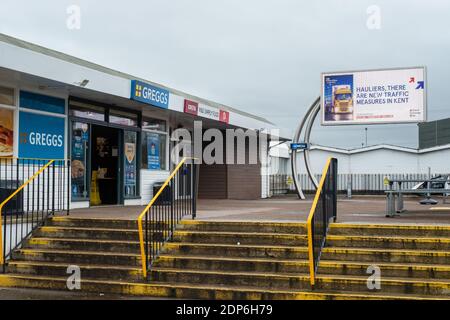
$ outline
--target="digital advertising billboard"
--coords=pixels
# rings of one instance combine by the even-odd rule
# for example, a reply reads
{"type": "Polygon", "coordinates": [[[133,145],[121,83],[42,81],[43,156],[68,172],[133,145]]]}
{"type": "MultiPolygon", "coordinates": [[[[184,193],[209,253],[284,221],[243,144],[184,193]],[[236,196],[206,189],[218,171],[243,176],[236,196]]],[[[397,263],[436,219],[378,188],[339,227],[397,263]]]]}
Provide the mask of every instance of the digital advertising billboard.
{"type": "Polygon", "coordinates": [[[328,73],[322,73],[321,105],[322,115],[322,125],[378,124],[397,123],[414,123],[425,122],[427,118],[426,107],[426,75],[424,67],[408,68],[328,73]]]}

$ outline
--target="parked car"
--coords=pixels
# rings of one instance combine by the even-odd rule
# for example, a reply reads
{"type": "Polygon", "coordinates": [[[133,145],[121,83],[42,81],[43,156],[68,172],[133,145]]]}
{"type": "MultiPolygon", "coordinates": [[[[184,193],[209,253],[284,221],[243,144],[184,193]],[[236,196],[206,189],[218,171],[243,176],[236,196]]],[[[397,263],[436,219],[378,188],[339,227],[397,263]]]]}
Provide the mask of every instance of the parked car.
{"type": "MultiPolygon", "coordinates": [[[[430,187],[432,189],[444,189],[449,190],[449,193],[445,193],[448,197],[450,194],[450,175],[445,176],[441,175],[434,177],[430,179],[433,180],[446,180],[446,182],[441,181],[431,182],[430,187]]],[[[427,189],[428,187],[428,183],[426,182],[421,182],[413,187],[414,190],[427,189]]]]}

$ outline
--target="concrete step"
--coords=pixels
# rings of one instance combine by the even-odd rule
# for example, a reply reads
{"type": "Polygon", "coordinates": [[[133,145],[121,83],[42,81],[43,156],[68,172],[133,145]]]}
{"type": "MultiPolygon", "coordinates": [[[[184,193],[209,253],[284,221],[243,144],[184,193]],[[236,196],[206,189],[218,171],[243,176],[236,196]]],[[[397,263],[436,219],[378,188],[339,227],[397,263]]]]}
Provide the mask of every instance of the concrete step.
{"type": "Polygon", "coordinates": [[[356,248],[327,247],[322,250],[321,261],[329,260],[352,261],[365,262],[380,263],[384,262],[403,263],[433,264],[450,265],[450,251],[438,251],[391,249],[356,248]]]}
{"type": "Polygon", "coordinates": [[[45,226],[36,230],[34,236],[44,238],[64,238],[87,239],[119,240],[134,241],[138,241],[139,239],[138,230],[122,229],[98,228],[65,227],[45,226]]]}
{"type": "Polygon", "coordinates": [[[289,223],[267,222],[230,221],[211,221],[189,220],[183,220],[176,230],[179,230],[220,232],[236,232],[259,233],[274,233],[303,235],[306,234],[306,227],[305,223],[289,223]]]}
{"type": "Polygon", "coordinates": [[[377,224],[358,224],[336,223],[331,223],[330,228],[329,235],[340,235],[383,236],[391,236],[424,237],[432,238],[441,237],[450,238],[450,226],[418,225],[411,225],[405,224],[399,225],[377,224]]]}
{"type": "Polygon", "coordinates": [[[309,264],[307,260],[281,260],[270,258],[240,258],[218,257],[194,256],[160,255],[153,265],[157,268],[167,268],[185,270],[185,269],[200,270],[229,271],[263,272],[278,273],[292,273],[296,274],[309,272],[309,264]]]}
{"type": "MultiPolygon", "coordinates": [[[[77,264],[80,269],[81,280],[83,281],[87,279],[113,279],[116,281],[143,281],[142,269],[136,268],[123,266],[101,265],[89,265],[77,264]]],[[[29,261],[10,261],[7,267],[7,272],[15,274],[45,276],[68,277],[73,273],[68,271],[68,267],[72,264],[51,262],[29,261]]]]}
{"type": "MultiPolygon", "coordinates": [[[[161,255],[155,263],[156,268],[188,269],[199,270],[230,271],[262,272],[283,273],[291,273],[296,274],[309,272],[309,260],[279,260],[264,258],[238,258],[240,259],[225,257],[161,255]]],[[[319,275],[350,275],[368,277],[367,271],[370,266],[377,265],[381,270],[381,275],[388,277],[421,278],[434,279],[450,279],[450,266],[442,265],[426,265],[406,264],[384,263],[362,263],[346,261],[331,261],[321,260],[318,272],[319,275]]]]}
{"type": "Polygon", "coordinates": [[[252,244],[264,245],[305,246],[307,245],[307,236],[305,235],[282,234],[278,233],[258,233],[236,232],[212,232],[190,231],[183,231],[177,230],[174,234],[173,242],[184,242],[203,243],[226,244],[253,245],[252,244]]]}
{"type": "Polygon", "coordinates": [[[387,236],[371,236],[337,235],[329,235],[327,238],[327,246],[334,247],[358,247],[373,248],[408,249],[433,250],[446,250],[450,249],[450,238],[431,238],[419,237],[387,236]]]}
{"type": "MultiPolygon", "coordinates": [[[[192,283],[197,284],[243,286],[247,287],[264,288],[280,290],[290,289],[303,290],[310,289],[309,274],[297,274],[299,275],[276,273],[268,273],[229,271],[219,271],[183,269],[178,269],[160,268],[156,267],[151,271],[151,276],[154,281],[169,283],[192,283]]],[[[418,279],[416,280],[382,277],[381,282],[381,289],[377,292],[400,294],[431,295],[442,295],[450,297],[450,280],[431,281],[424,279],[418,279]]],[[[318,276],[316,279],[316,288],[320,290],[355,292],[371,292],[367,285],[367,277],[345,276],[318,276]]]]}
{"type": "Polygon", "coordinates": [[[380,281],[380,290],[372,290],[368,288],[368,277],[326,275],[319,275],[316,279],[316,283],[315,285],[318,289],[326,291],[330,290],[334,291],[357,292],[367,292],[376,291],[382,293],[404,294],[421,295],[430,295],[446,297],[450,299],[450,279],[421,279],[401,278],[397,277],[393,278],[381,276],[380,281]]]}
{"type": "Polygon", "coordinates": [[[308,251],[307,247],[285,246],[253,245],[218,244],[179,242],[169,242],[166,243],[162,252],[177,255],[213,256],[217,256],[219,254],[226,257],[245,258],[264,258],[287,259],[308,259],[308,251]]]}
{"type": "MultiPolygon", "coordinates": [[[[439,279],[446,280],[450,279],[450,265],[438,265],[416,264],[382,263],[376,263],[376,266],[380,268],[381,276],[391,277],[412,278],[439,279]]],[[[333,261],[321,260],[318,269],[318,275],[345,275],[364,276],[368,277],[371,273],[367,273],[368,268],[375,265],[372,263],[365,263],[350,261],[333,261]]]]}
{"type": "Polygon", "coordinates": [[[25,243],[24,248],[39,249],[71,250],[80,251],[95,251],[131,253],[135,254],[140,253],[139,241],[111,240],[85,239],[65,238],[47,238],[33,237],[25,243]]]}
{"type": "MultiPolygon", "coordinates": [[[[214,286],[178,283],[179,284],[171,284],[155,282],[149,283],[140,283],[94,280],[86,280],[81,282],[81,291],[86,292],[98,292],[123,295],[144,296],[190,299],[235,300],[361,300],[374,299],[379,300],[383,299],[394,300],[446,300],[446,297],[438,296],[429,296],[389,294],[383,294],[375,292],[364,292],[342,293],[321,292],[320,290],[311,291],[307,290],[303,291],[299,290],[272,290],[251,288],[247,287],[221,286],[214,286]]],[[[62,277],[28,276],[13,274],[0,275],[0,287],[9,287],[30,288],[54,290],[67,290],[67,277],[62,277]]]]}
{"type": "Polygon", "coordinates": [[[208,269],[201,270],[189,269],[189,267],[181,269],[154,267],[151,272],[151,280],[156,282],[176,284],[181,283],[199,284],[211,286],[228,286],[241,287],[264,288],[268,290],[295,290],[308,291],[311,289],[308,275],[303,273],[297,274],[284,274],[280,272],[275,273],[267,272],[248,272],[236,270],[231,271],[207,270],[208,269]]]}
{"type": "Polygon", "coordinates": [[[60,216],[56,217],[53,217],[47,221],[46,226],[70,227],[99,228],[124,229],[128,229],[137,230],[138,226],[136,220],[113,219],[91,218],[76,218],[68,216],[60,216]]]}
{"type": "Polygon", "coordinates": [[[30,261],[55,262],[73,264],[95,264],[108,265],[131,266],[139,267],[141,262],[141,258],[140,254],[122,253],[101,252],[65,250],[39,249],[27,249],[23,248],[13,252],[12,261],[30,261]]]}

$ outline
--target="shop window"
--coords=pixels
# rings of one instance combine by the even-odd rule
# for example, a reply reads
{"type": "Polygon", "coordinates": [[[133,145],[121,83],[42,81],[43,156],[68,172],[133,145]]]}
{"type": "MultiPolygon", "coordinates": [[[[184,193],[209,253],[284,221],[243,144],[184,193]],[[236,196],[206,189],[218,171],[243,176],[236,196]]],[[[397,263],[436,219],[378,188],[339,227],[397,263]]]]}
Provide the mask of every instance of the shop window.
{"type": "Polygon", "coordinates": [[[109,121],[109,122],[114,124],[126,126],[137,127],[138,122],[138,118],[137,114],[125,112],[117,110],[110,110],[109,121]]]}
{"type": "Polygon", "coordinates": [[[14,126],[14,111],[6,108],[0,108],[0,157],[13,157],[13,148],[14,126]]]}
{"type": "Polygon", "coordinates": [[[66,104],[65,99],[50,96],[24,91],[20,91],[20,107],[35,110],[53,113],[61,114],[65,114],[65,108],[66,104]]]}
{"type": "Polygon", "coordinates": [[[70,115],[76,117],[90,119],[90,120],[105,121],[105,108],[98,106],[76,101],[71,100],[70,103],[70,115]]]}
{"type": "Polygon", "coordinates": [[[71,159],[71,177],[72,195],[72,199],[77,200],[88,199],[88,180],[87,171],[88,155],[89,133],[89,125],[85,123],[73,122],[72,125],[71,159]]]}
{"type": "Polygon", "coordinates": [[[152,170],[167,170],[167,141],[166,122],[162,120],[154,119],[144,119],[143,123],[142,140],[142,168],[152,170]],[[149,130],[148,128],[164,129],[162,130],[149,130]]]}
{"type": "Polygon", "coordinates": [[[129,131],[124,131],[124,194],[125,198],[135,197],[137,194],[137,132],[129,131]]]}
{"type": "Polygon", "coordinates": [[[162,132],[166,132],[166,121],[158,119],[146,118],[144,118],[142,122],[142,129],[145,130],[155,131],[162,132]]]}
{"type": "Polygon", "coordinates": [[[14,106],[15,104],[14,89],[3,87],[0,86],[0,104],[11,106],[14,106]]]}

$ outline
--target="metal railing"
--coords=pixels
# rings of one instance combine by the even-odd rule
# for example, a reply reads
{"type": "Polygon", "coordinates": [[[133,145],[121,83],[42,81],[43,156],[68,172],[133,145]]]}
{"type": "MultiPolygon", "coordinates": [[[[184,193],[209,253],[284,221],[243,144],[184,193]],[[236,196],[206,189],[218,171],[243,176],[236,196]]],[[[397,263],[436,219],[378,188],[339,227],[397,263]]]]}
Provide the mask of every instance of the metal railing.
{"type": "Polygon", "coordinates": [[[337,159],[329,158],[323,171],[319,186],[316,192],[313,203],[307,221],[308,247],[310,278],[311,286],[314,287],[316,274],[319,263],[322,250],[326,242],[326,238],[330,222],[330,220],[336,221],[337,215],[337,159]]]}
{"type": "Polygon", "coordinates": [[[174,230],[176,226],[183,217],[191,215],[194,220],[196,216],[196,208],[198,189],[198,164],[195,164],[195,159],[185,157],[179,163],[155,195],[147,206],[138,217],[138,226],[143,275],[145,279],[155,259],[156,259],[165,243],[173,239],[174,230]]]}
{"type": "Polygon", "coordinates": [[[270,193],[272,196],[275,195],[281,195],[286,194],[290,192],[290,185],[289,180],[292,180],[291,175],[285,174],[277,174],[275,175],[270,175],[269,179],[270,189],[270,193]]]}
{"type": "MultiPolygon", "coordinates": [[[[426,180],[430,178],[429,173],[396,173],[387,173],[365,174],[360,173],[356,174],[338,174],[337,187],[339,193],[364,194],[374,194],[385,195],[384,191],[389,190],[389,186],[384,183],[386,176],[390,179],[421,180],[426,180]]],[[[285,183],[291,179],[292,175],[280,174],[275,174],[270,176],[271,185],[270,183],[271,195],[278,195],[282,194],[295,193],[295,184],[285,183]]],[[[315,193],[316,189],[307,174],[299,174],[299,180],[304,192],[311,193],[315,193]]],[[[446,173],[432,173],[431,178],[441,176],[445,177],[450,175],[450,171],[446,173]]],[[[403,188],[410,189],[419,183],[405,183],[403,188]]],[[[321,178],[321,174],[315,174],[316,181],[320,181],[321,178]]]]}
{"type": "Polygon", "coordinates": [[[64,211],[69,214],[70,193],[69,188],[70,178],[69,161],[61,160],[23,159],[19,158],[0,158],[0,255],[0,263],[5,271],[5,264],[15,249],[19,248],[37,227],[41,226],[50,215],[64,211]]]}

